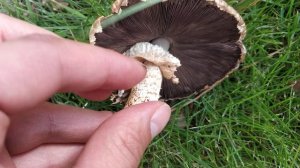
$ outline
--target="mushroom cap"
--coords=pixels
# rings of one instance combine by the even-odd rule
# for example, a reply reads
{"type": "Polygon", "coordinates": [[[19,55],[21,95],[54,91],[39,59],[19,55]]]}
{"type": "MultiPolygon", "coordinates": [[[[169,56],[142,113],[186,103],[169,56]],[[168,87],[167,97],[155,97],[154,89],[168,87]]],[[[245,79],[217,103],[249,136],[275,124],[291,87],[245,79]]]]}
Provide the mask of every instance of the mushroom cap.
{"type": "MultiPolygon", "coordinates": [[[[161,95],[162,99],[168,100],[181,98],[196,94],[200,95],[209,90],[235,70],[236,70],[243,59],[246,51],[242,43],[243,38],[245,37],[246,31],[245,23],[239,14],[223,0],[169,0],[148,8],[104,29],[100,32],[94,34],[95,39],[95,45],[115,50],[121,53],[125,52],[135,44],[141,42],[150,42],[156,39],[161,38],[167,39],[170,43],[169,52],[180,60],[182,66],[177,69],[176,76],[179,78],[180,84],[173,84],[171,80],[164,79],[162,84],[161,95]]],[[[129,6],[139,1],[137,0],[128,0],[129,6]]]]}

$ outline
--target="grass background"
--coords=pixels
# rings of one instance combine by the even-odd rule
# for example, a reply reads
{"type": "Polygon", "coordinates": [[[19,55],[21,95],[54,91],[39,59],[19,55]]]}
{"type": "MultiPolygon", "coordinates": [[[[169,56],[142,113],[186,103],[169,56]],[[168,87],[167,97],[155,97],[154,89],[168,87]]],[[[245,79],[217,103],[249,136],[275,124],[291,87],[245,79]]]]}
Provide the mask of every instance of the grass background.
{"type": "MultiPolygon", "coordinates": [[[[167,127],[152,143],[146,152],[140,167],[183,167],[187,168],[208,167],[300,167],[300,95],[292,89],[294,82],[300,78],[300,0],[245,0],[241,1],[233,0],[228,2],[240,11],[247,24],[248,31],[245,43],[248,51],[246,59],[239,70],[214,89],[196,101],[191,98],[171,103],[174,110],[171,120],[167,127]],[[180,127],[177,122],[184,120],[186,127],[180,127]],[[189,101],[193,102],[187,105],[189,101]]],[[[98,16],[109,14],[111,0],[85,0],[81,1],[71,0],[63,0],[68,4],[57,9],[57,4],[50,0],[0,0],[0,11],[50,30],[66,38],[87,42],[89,27],[98,16]]],[[[117,111],[123,107],[120,105],[112,105],[110,101],[100,102],[91,102],[80,98],[70,93],[57,95],[52,98],[52,102],[99,110],[110,110],[117,111]]]]}

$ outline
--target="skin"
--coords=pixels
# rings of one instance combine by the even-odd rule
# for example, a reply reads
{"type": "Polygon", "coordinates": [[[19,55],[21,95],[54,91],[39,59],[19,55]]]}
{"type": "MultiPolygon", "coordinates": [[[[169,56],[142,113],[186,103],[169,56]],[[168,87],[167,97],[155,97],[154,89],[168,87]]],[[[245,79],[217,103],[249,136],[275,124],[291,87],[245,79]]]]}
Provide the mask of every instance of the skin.
{"type": "Polygon", "coordinates": [[[13,18],[0,14],[0,136],[0,168],[27,167],[35,168],[52,167],[111,167],[115,168],[122,167],[137,167],[144,152],[150,142],[166,125],[170,116],[170,107],[162,102],[150,102],[130,107],[114,114],[108,111],[97,112],[91,110],[68,106],[51,104],[45,101],[57,92],[73,92],[83,97],[93,100],[105,100],[113,90],[130,88],[142,80],[145,74],[145,70],[139,62],[109,50],[85,44],[63,39],[46,30],[13,18]]]}

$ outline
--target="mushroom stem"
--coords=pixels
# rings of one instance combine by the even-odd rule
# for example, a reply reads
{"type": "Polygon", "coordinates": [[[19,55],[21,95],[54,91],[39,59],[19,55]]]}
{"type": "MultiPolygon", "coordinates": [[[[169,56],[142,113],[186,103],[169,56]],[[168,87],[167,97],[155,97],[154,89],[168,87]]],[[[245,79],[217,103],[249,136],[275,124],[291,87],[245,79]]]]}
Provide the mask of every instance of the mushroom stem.
{"type": "Polygon", "coordinates": [[[131,6],[121,11],[123,12],[116,14],[115,14],[109,17],[102,21],[101,25],[103,29],[118,22],[119,21],[124,19],[134,14],[152,6],[161,2],[165,0],[145,0],[147,1],[142,1],[131,6]]]}
{"type": "Polygon", "coordinates": [[[165,50],[166,51],[168,51],[170,47],[170,41],[165,38],[158,38],[154,40],[151,42],[151,43],[155,45],[159,46],[165,50]]]}
{"type": "Polygon", "coordinates": [[[178,67],[181,65],[179,60],[167,51],[170,45],[169,41],[165,39],[161,38],[153,41],[156,45],[149,43],[138,43],[132,47],[126,52],[124,54],[135,58],[143,62],[147,70],[145,78],[138,84],[131,89],[131,92],[126,103],[125,107],[150,101],[155,101],[159,100],[162,81],[162,77],[172,80],[174,84],[178,84],[179,80],[174,74],[178,67]],[[162,47],[159,46],[161,43],[162,47]]]}
{"type": "Polygon", "coordinates": [[[150,101],[157,101],[160,97],[160,92],[162,81],[162,75],[160,70],[159,67],[150,62],[146,61],[144,64],[146,68],[146,75],[144,79],[142,81],[132,88],[130,94],[126,103],[125,106],[126,107],[137,104],[150,101]]]}

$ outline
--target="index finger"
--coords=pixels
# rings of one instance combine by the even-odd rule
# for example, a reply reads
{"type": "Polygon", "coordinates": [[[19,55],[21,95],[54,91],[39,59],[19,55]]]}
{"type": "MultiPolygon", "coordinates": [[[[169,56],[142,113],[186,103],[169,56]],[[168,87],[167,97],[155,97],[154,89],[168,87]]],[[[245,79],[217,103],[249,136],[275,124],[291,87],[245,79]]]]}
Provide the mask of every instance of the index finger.
{"type": "Polygon", "coordinates": [[[44,29],[28,23],[0,13],[0,42],[16,39],[27,35],[39,33],[37,34],[43,34],[56,36],[58,36],[53,33],[44,29]]]}
{"type": "Polygon", "coordinates": [[[32,107],[45,100],[57,91],[62,91],[85,92],[102,89],[106,90],[125,89],[130,88],[144,78],[145,70],[142,64],[131,58],[126,57],[116,52],[102,48],[50,36],[40,35],[26,37],[16,40],[8,41],[0,44],[0,49],[1,53],[0,60],[0,109],[9,112],[16,111],[32,107]]]}

